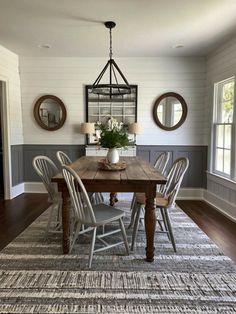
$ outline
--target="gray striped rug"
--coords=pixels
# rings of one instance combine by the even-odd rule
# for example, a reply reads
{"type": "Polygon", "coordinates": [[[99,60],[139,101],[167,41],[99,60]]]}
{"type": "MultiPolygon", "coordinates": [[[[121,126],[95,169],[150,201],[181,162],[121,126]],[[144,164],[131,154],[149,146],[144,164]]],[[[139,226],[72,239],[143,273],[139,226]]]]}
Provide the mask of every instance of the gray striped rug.
{"type": "MultiPolygon", "coordinates": [[[[136,252],[126,257],[123,245],[96,255],[95,254],[91,271],[87,269],[87,264],[89,244],[89,237],[81,235],[72,253],[65,256],[61,254],[61,234],[51,233],[45,243],[43,239],[48,213],[41,215],[36,221],[1,252],[0,257],[0,313],[208,313],[236,313],[236,275],[234,263],[219,250],[216,245],[178,208],[171,213],[172,220],[177,246],[177,253],[175,254],[165,234],[156,233],[156,257],[153,263],[145,263],[145,234],[141,225],[138,234],[136,252]]],[[[128,225],[130,201],[121,201],[118,205],[127,211],[126,220],[128,225]]],[[[128,231],[129,241],[132,233],[128,231]]]]}

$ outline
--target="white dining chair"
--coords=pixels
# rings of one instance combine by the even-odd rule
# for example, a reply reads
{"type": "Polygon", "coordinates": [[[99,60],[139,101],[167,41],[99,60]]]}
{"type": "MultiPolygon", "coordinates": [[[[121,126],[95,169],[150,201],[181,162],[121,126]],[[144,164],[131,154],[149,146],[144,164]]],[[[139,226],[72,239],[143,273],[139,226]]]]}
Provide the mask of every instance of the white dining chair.
{"type": "Polygon", "coordinates": [[[70,165],[72,162],[68,155],[62,151],[57,151],[56,155],[59,162],[62,167],[63,164],[67,165],[70,165]]]}
{"type": "Polygon", "coordinates": [[[47,237],[48,233],[51,229],[54,231],[61,229],[61,209],[62,201],[61,196],[57,189],[57,184],[52,182],[51,181],[52,177],[56,175],[59,171],[58,169],[52,160],[45,156],[39,155],[40,156],[36,156],[33,160],[33,166],[37,174],[38,174],[42,181],[48,193],[49,197],[49,201],[51,204],[49,217],[46,229],[45,237],[47,237]],[[52,220],[55,215],[55,219],[54,221],[52,220]]]}
{"type": "Polygon", "coordinates": [[[126,232],[124,226],[122,218],[125,216],[125,212],[121,210],[105,204],[100,204],[92,205],[89,198],[86,190],[81,180],[76,172],[69,166],[63,165],[62,170],[63,175],[66,182],[70,197],[72,203],[75,211],[76,219],[75,229],[73,233],[73,237],[71,251],[75,242],[79,234],[82,224],[91,227],[92,231],[92,236],[90,248],[89,257],[88,267],[91,268],[93,255],[94,253],[103,251],[114,247],[119,245],[124,244],[127,254],[129,254],[129,246],[127,240],[126,232]],[[118,221],[120,228],[107,232],[103,234],[97,235],[97,227],[115,222],[118,221]],[[112,235],[118,232],[122,232],[123,241],[117,242],[118,243],[109,244],[104,238],[112,235]],[[96,239],[100,241],[104,246],[99,248],[95,249],[95,243],[96,239]]]}
{"type": "MultiPolygon", "coordinates": [[[[70,165],[72,162],[68,155],[62,151],[57,151],[56,155],[59,162],[61,166],[64,165],[70,165]]],[[[89,192],[88,194],[91,202],[94,204],[98,204],[104,202],[104,200],[103,196],[101,192],[89,192]]]]}
{"type": "MultiPolygon", "coordinates": [[[[158,232],[166,233],[172,244],[174,250],[176,253],[176,246],[172,229],[171,222],[169,214],[169,210],[176,206],[175,201],[177,196],[185,173],[189,165],[189,161],[187,157],[182,157],[175,160],[167,176],[167,182],[162,193],[158,192],[155,200],[156,202],[156,208],[160,209],[161,216],[165,226],[165,228],[158,232]]],[[[133,230],[131,247],[131,251],[133,251],[136,240],[139,222],[141,210],[145,205],[146,202],[144,193],[136,193],[136,199],[135,203],[136,211],[135,220],[133,230]]]]}
{"type": "MultiPolygon", "coordinates": [[[[154,164],[154,168],[159,172],[162,174],[164,174],[170,157],[170,152],[162,152],[157,158],[154,164]]],[[[136,193],[134,193],[133,196],[131,203],[131,218],[130,223],[128,227],[129,228],[133,227],[134,223],[135,216],[136,214],[137,206],[135,206],[136,202],[136,193]]],[[[158,192],[161,186],[159,185],[157,185],[157,192],[158,192]]],[[[159,223],[161,228],[162,228],[162,226],[158,220],[159,223]]],[[[140,213],[144,215],[144,212],[140,213]]],[[[141,222],[143,222],[143,219],[141,219],[141,222]]]]}

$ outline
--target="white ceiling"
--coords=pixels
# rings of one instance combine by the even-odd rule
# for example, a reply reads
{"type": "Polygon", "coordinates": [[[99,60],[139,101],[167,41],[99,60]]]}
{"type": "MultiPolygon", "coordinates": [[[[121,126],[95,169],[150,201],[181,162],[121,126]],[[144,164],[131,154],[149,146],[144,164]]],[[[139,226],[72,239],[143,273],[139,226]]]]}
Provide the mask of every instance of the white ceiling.
{"type": "Polygon", "coordinates": [[[220,44],[236,34],[236,0],[0,0],[0,44],[18,54],[22,56],[29,56],[102,57],[108,56],[109,38],[108,31],[102,22],[109,20],[115,21],[117,25],[113,32],[113,49],[114,57],[145,57],[168,56],[202,56],[207,54],[220,44]],[[37,47],[42,44],[49,44],[51,49],[44,49],[37,47]],[[172,48],[177,45],[183,45],[183,48],[172,48]]]}

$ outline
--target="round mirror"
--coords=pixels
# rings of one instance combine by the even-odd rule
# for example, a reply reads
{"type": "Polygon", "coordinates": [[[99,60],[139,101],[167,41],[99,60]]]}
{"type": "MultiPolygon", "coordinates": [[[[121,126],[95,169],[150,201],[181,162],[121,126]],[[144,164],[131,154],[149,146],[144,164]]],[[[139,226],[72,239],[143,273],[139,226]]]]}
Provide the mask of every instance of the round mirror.
{"type": "Polygon", "coordinates": [[[34,115],[35,119],[40,126],[44,129],[52,131],[60,129],[63,125],[66,119],[66,109],[63,102],[57,97],[52,95],[44,95],[37,100],[34,107],[34,115]]]}
{"type": "Polygon", "coordinates": [[[157,99],[154,105],[153,110],[153,116],[156,123],[162,129],[170,131],[170,130],[174,130],[181,126],[185,120],[187,115],[187,105],[185,101],[182,96],[178,94],[173,92],[169,92],[162,95],[157,99]]]}

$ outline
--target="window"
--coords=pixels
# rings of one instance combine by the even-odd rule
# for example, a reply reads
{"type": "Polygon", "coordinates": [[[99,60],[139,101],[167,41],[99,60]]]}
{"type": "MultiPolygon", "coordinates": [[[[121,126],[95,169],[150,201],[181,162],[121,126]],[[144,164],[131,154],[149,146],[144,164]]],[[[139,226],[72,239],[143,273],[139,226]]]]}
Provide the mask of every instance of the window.
{"type": "Polygon", "coordinates": [[[214,89],[214,108],[213,131],[213,172],[214,172],[228,178],[235,180],[235,149],[234,145],[235,139],[235,130],[234,126],[235,122],[234,113],[234,88],[235,82],[234,77],[223,81],[216,83],[214,89]]]}

